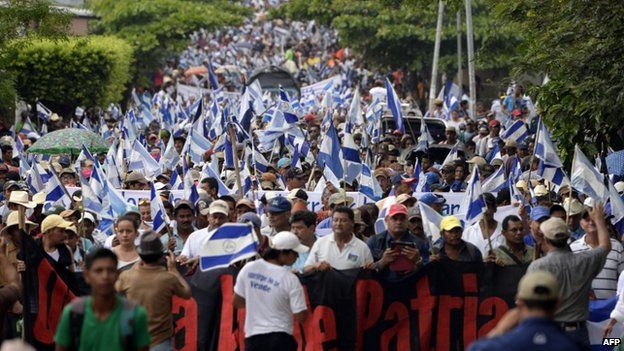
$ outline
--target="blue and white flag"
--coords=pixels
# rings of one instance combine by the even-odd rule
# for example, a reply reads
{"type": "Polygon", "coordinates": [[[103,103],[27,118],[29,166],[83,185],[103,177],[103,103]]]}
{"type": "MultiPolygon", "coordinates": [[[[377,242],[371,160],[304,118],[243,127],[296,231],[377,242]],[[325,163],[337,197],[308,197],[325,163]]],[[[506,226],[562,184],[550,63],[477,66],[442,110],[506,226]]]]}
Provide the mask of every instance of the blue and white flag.
{"type": "Polygon", "coordinates": [[[492,149],[487,153],[486,158],[486,163],[487,161],[490,165],[494,159],[501,159],[502,161],[502,156],[500,150],[499,144],[498,143],[494,143],[494,145],[492,149]]]}
{"type": "Polygon", "coordinates": [[[482,217],[486,209],[486,205],[481,187],[479,176],[478,168],[475,167],[468,183],[468,185],[464,199],[461,203],[459,213],[465,214],[465,220],[468,225],[472,225],[478,222],[482,217]]]}
{"type": "Polygon", "coordinates": [[[317,160],[319,167],[323,168],[327,167],[331,169],[334,175],[338,178],[342,178],[344,173],[342,162],[342,152],[339,139],[333,124],[330,124],[329,128],[323,139],[317,156],[317,160]]]}
{"type": "Polygon", "coordinates": [[[177,166],[180,161],[180,156],[176,150],[174,146],[174,138],[170,137],[164,152],[163,156],[159,159],[159,164],[163,170],[169,170],[173,169],[177,166]]]}
{"type": "Polygon", "coordinates": [[[198,132],[191,129],[184,148],[183,155],[185,150],[190,157],[194,164],[198,164],[203,161],[203,156],[206,151],[210,150],[213,146],[211,142],[198,132]]]}
{"type": "Polygon", "coordinates": [[[610,212],[613,217],[611,221],[614,225],[624,218],[624,202],[622,198],[614,187],[612,182],[609,179],[609,198],[610,212]]]}
{"type": "Polygon", "coordinates": [[[283,114],[285,121],[289,124],[293,124],[298,123],[299,119],[296,113],[292,107],[289,97],[287,93],[284,89],[280,87],[279,92],[280,98],[280,102],[279,107],[283,114]]]}
{"type": "Polygon", "coordinates": [[[150,185],[150,209],[154,232],[159,233],[165,228],[167,221],[166,219],[167,215],[161,200],[160,196],[157,195],[153,182],[150,185]]]}
{"type": "Polygon", "coordinates": [[[103,206],[102,199],[97,195],[99,194],[104,195],[100,192],[98,193],[90,186],[90,181],[85,178],[82,173],[78,173],[80,180],[82,192],[82,201],[85,209],[97,214],[102,212],[103,206]]]}
{"type": "MultiPolygon", "coordinates": [[[[214,178],[217,180],[218,184],[218,194],[219,196],[228,195],[231,193],[231,189],[226,186],[221,179],[221,178],[215,169],[214,170],[210,163],[205,163],[202,169],[202,178],[205,178],[209,177],[214,178]]],[[[217,159],[216,158],[213,154],[213,159],[217,159]]]]}
{"type": "Polygon", "coordinates": [[[421,118],[420,123],[421,123],[420,130],[420,134],[418,138],[418,142],[415,151],[420,152],[426,153],[428,150],[429,145],[432,145],[435,141],[429,132],[426,122],[424,118],[421,118]]]}
{"type": "Polygon", "coordinates": [[[27,138],[29,138],[33,137],[37,139],[41,137],[37,131],[37,130],[33,125],[29,117],[27,117],[23,124],[20,132],[24,134],[27,138]]]}
{"type": "Polygon", "coordinates": [[[170,179],[169,183],[171,190],[183,190],[184,188],[184,184],[177,170],[173,169],[171,173],[170,179]]]}
{"type": "Polygon", "coordinates": [[[457,142],[451,149],[449,153],[447,155],[442,164],[442,166],[455,164],[453,163],[459,158],[457,146],[457,142]]]}
{"type": "Polygon", "coordinates": [[[356,145],[352,135],[350,129],[351,122],[348,122],[345,128],[345,132],[343,137],[343,141],[342,152],[344,157],[345,165],[344,176],[345,180],[348,184],[352,184],[355,179],[361,174],[362,170],[362,163],[360,159],[359,150],[357,145],[356,145]]]}
{"type": "Polygon", "coordinates": [[[37,101],[36,104],[37,117],[43,121],[47,122],[50,117],[51,117],[52,113],[52,111],[46,107],[39,101],[37,101]]]}
{"type": "Polygon", "coordinates": [[[387,100],[388,106],[393,116],[395,123],[395,129],[399,130],[403,135],[405,132],[402,109],[400,101],[389,80],[387,77],[385,82],[387,93],[387,100]]]}
{"type": "Polygon", "coordinates": [[[505,169],[504,165],[500,167],[492,174],[486,179],[484,181],[482,185],[482,192],[497,192],[507,186],[507,181],[505,177],[505,169]]]}
{"type": "Polygon", "coordinates": [[[252,226],[248,224],[231,223],[227,223],[208,233],[207,237],[203,242],[199,250],[200,262],[200,267],[202,271],[206,271],[217,268],[227,267],[236,262],[250,258],[257,255],[258,240],[254,234],[252,226]]]}
{"type": "Polygon", "coordinates": [[[360,94],[358,89],[356,89],[352,100],[349,109],[347,116],[347,120],[349,121],[352,126],[359,126],[364,124],[361,107],[361,101],[360,94]]]}
{"type": "Polygon", "coordinates": [[[523,142],[529,135],[528,129],[525,123],[521,120],[518,120],[510,126],[505,131],[500,137],[504,140],[513,140],[519,143],[523,142]]]}
{"type": "Polygon", "coordinates": [[[373,173],[370,168],[367,164],[362,164],[362,170],[359,181],[360,186],[358,191],[371,199],[377,201],[381,199],[383,192],[378,182],[374,176],[373,178],[373,173]]]}
{"type": "Polygon", "coordinates": [[[604,176],[598,172],[576,144],[572,165],[572,171],[570,183],[573,188],[597,201],[602,202],[604,205],[609,197],[609,191],[604,184],[604,176]]]}
{"type": "Polygon", "coordinates": [[[424,232],[427,237],[430,238],[432,243],[435,243],[440,237],[441,230],[440,229],[440,223],[443,218],[439,213],[425,203],[418,201],[418,205],[420,210],[424,232]]]}
{"type": "Polygon", "coordinates": [[[71,200],[57,175],[53,172],[50,179],[46,184],[45,193],[46,191],[46,198],[45,203],[48,205],[60,205],[69,208],[71,200]]]}
{"type": "Polygon", "coordinates": [[[150,179],[162,173],[160,166],[158,163],[149,153],[138,140],[135,140],[132,149],[128,166],[128,171],[136,171],[142,174],[147,178],[150,179]]]}
{"type": "Polygon", "coordinates": [[[38,162],[32,162],[30,169],[26,178],[26,182],[30,189],[33,194],[43,191],[45,188],[45,184],[50,177],[48,173],[42,168],[38,162]],[[43,179],[45,174],[45,180],[43,179]]]}
{"type": "Polygon", "coordinates": [[[540,161],[538,168],[538,176],[539,176],[557,185],[561,185],[564,181],[566,177],[563,171],[563,165],[552,142],[548,131],[541,120],[539,121],[538,139],[535,148],[535,155],[540,161]]]}

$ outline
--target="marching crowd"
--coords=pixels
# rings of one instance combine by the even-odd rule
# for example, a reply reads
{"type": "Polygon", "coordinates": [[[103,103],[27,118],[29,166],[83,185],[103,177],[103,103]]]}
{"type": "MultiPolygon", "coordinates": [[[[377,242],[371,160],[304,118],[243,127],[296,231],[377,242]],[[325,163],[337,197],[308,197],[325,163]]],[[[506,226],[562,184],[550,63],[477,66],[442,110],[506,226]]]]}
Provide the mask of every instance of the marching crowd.
{"type": "MultiPolygon", "coordinates": [[[[395,127],[383,130],[382,118],[398,113],[389,106],[394,90],[383,83],[388,76],[402,96],[411,95],[414,102],[425,100],[423,81],[407,83],[403,71],[370,73],[337,42],[334,31],[311,23],[264,21],[260,16],[239,27],[215,33],[196,32],[193,45],[165,67],[155,81],[160,87],[149,106],[156,118],[128,126],[136,120],[115,110],[77,110],[75,115],[64,119],[54,114],[44,120],[49,132],[77,126],[95,131],[112,143],[110,152],[44,157],[29,154],[27,149],[39,139],[39,133],[22,128],[2,129],[0,177],[2,188],[0,262],[0,340],[19,337],[24,294],[22,281],[28,269],[22,247],[30,240],[55,270],[66,270],[83,294],[64,309],[53,336],[57,350],[173,350],[172,297],[190,298],[192,291],[184,276],[196,271],[210,239],[233,222],[252,226],[255,256],[229,262],[240,269],[234,288],[234,307],[246,308],[245,350],[294,350],[293,318],[302,323],[307,317],[306,297],[297,275],[330,270],[364,269],[376,272],[382,279],[400,280],[437,261],[483,262],[499,265],[529,265],[518,287],[517,304],[485,338],[470,345],[469,350],[561,350],[588,349],[589,300],[620,297],[604,335],[624,319],[622,217],[616,212],[615,199],[597,199],[543,170],[547,154],[538,150],[544,133],[532,104],[519,83],[489,107],[480,103],[473,117],[461,95],[436,99],[416,132],[395,127]],[[257,131],[276,130],[275,120],[285,117],[292,101],[278,113],[255,113],[245,125],[242,115],[236,123],[247,133],[240,137],[238,132],[202,135],[210,145],[195,157],[196,118],[203,120],[219,97],[205,97],[205,110],[177,97],[174,82],[185,80],[200,84],[201,74],[184,77],[181,71],[210,62],[223,69],[213,73],[228,91],[240,91],[253,68],[269,64],[283,66],[301,82],[310,84],[338,74],[348,85],[340,93],[347,101],[323,102],[294,112],[298,120],[262,151],[257,148],[264,141],[257,131]],[[113,211],[111,188],[99,213],[89,204],[100,195],[90,187],[99,180],[114,188],[116,176],[120,191],[143,191],[144,198],[113,211]],[[461,193],[481,204],[478,213],[451,211],[446,194],[461,193]],[[160,106],[176,100],[190,120],[185,129],[179,122],[167,124],[160,106]],[[137,151],[130,143],[147,152],[140,164],[159,163],[160,172],[148,174],[142,167],[131,167],[137,151]],[[443,121],[444,133],[433,141],[425,127],[428,119],[443,121]],[[331,162],[319,155],[328,154],[342,157],[344,176],[336,176],[331,162]],[[65,201],[52,200],[49,182],[59,180],[65,201]],[[446,144],[449,156],[439,161],[426,148],[446,144]],[[349,179],[346,163],[360,160],[356,176],[349,179]],[[331,154],[328,141],[338,141],[341,153],[331,154]],[[312,194],[320,192],[320,205],[311,208],[312,194]],[[240,183],[247,174],[251,183],[244,191],[240,183]],[[42,188],[32,179],[35,173],[45,181],[42,188]],[[499,218],[501,207],[512,212],[499,218]],[[363,97],[353,108],[354,95],[363,97]],[[232,156],[237,166],[229,170],[232,156]],[[523,128],[522,136],[513,130],[523,128]]],[[[616,196],[624,198],[624,183],[614,174],[616,196]]],[[[220,107],[227,110],[238,102],[226,100],[220,107]]],[[[137,115],[146,116],[145,107],[135,106],[137,115]]]]}

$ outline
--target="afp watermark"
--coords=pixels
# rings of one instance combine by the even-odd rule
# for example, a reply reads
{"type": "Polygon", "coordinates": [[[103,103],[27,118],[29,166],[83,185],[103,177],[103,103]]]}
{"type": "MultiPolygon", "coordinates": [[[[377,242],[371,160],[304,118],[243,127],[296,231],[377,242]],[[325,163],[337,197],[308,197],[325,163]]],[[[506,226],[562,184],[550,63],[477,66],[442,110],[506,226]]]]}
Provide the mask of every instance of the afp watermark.
{"type": "Polygon", "coordinates": [[[618,338],[603,338],[602,345],[605,346],[617,346],[621,344],[622,343],[622,339],[618,338]]]}

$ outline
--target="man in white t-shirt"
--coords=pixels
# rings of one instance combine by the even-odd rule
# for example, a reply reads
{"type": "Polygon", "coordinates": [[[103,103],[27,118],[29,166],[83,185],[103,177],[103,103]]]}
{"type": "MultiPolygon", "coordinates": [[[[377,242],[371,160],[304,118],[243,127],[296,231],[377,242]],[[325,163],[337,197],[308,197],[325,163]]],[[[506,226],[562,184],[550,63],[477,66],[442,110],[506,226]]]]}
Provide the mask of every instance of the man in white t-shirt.
{"type": "Polygon", "coordinates": [[[197,259],[199,255],[199,250],[203,241],[208,237],[210,232],[218,228],[228,222],[229,214],[229,207],[226,201],[220,200],[216,200],[210,204],[209,209],[208,221],[209,223],[208,227],[203,229],[197,230],[190,234],[185,243],[178,259],[181,264],[189,264],[196,265],[197,259]]]}
{"type": "Polygon", "coordinates": [[[268,250],[264,252],[263,259],[247,263],[238,274],[234,288],[234,293],[233,305],[237,308],[246,308],[245,328],[245,351],[265,350],[292,351],[297,350],[298,345],[293,336],[293,314],[298,323],[303,323],[307,316],[306,302],[303,288],[298,278],[288,268],[297,260],[298,254],[306,252],[308,248],[300,243],[296,235],[290,232],[284,231],[277,234],[271,238],[268,250]]]}
{"type": "Polygon", "coordinates": [[[333,234],[324,236],[315,242],[305,263],[304,273],[315,271],[323,271],[332,268],[339,270],[344,270],[362,267],[373,262],[373,257],[368,246],[354,235],[354,214],[353,210],[345,206],[337,206],[332,213],[332,226],[333,234]]]}
{"type": "Polygon", "coordinates": [[[497,210],[496,199],[491,193],[484,193],[483,195],[486,205],[486,209],[481,220],[473,225],[466,228],[462,235],[462,239],[476,246],[480,250],[482,257],[486,258],[490,253],[490,241],[492,251],[501,245],[505,243],[505,239],[502,233],[502,227],[500,223],[493,218],[497,210]],[[485,234],[486,228],[490,233],[485,234]],[[488,241],[488,236],[490,237],[488,241]]]}

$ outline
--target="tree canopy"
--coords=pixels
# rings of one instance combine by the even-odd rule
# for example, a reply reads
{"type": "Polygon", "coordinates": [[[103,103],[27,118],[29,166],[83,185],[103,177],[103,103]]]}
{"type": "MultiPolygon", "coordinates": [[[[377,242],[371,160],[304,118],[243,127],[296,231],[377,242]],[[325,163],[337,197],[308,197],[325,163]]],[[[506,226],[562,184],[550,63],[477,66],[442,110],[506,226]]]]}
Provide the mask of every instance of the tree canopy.
{"type": "Polygon", "coordinates": [[[136,60],[135,82],[144,85],[149,85],[149,76],[169,58],[187,46],[189,42],[189,34],[201,28],[213,30],[223,26],[239,24],[249,11],[241,6],[224,0],[217,0],[209,2],[186,0],[92,0],[89,7],[102,18],[93,26],[94,32],[118,36],[125,39],[134,46],[136,60]]]}
{"type": "MultiPolygon", "coordinates": [[[[7,45],[17,38],[30,39],[40,38],[63,39],[70,22],[69,15],[50,6],[50,2],[46,0],[5,0],[0,9],[0,118],[8,119],[12,113],[16,95],[14,72],[8,69],[9,62],[7,56],[7,45]]],[[[29,45],[29,40],[22,40],[20,45],[29,45]]]]}
{"type": "Polygon", "coordinates": [[[524,38],[516,53],[514,75],[529,72],[547,74],[549,80],[545,85],[533,87],[529,92],[535,97],[543,118],[557,140],[560,151],[567,162],[571,160],[575,144],[579,144],[590,156],[601,150],[605,144],[617,149],[624,147],[621,142],[624,100],[624,47],[621,42],[624,37],[624,3],[605,0],[588,1],[574,0],[559,2],[532,0],[516,1],[492,0],[497,17],[520,28],[524,38]]]}
{"type": "MultiPolygon", "coordinates": [[[[414,70],[430,70],[434,45],[438,6],[437,1],[417,0],[373,0],[361,1],[339,0],[293,0],[274,11],[273,16],[284,16],[294,19],[313,19],[323,24],[331,25],[337,29],[342,44],[351,48],[363,55],[366,61],[378,66],[405,67],[414,70]]],[[[485,0],[475,0],[473,8],[474,37],[478,68],[509,68],[509,59],[521,37],[512,25],[503,25],[495,18],[491,16],[485,0]]],[[[465,19],[463,1],[446,1],[440,58],[441,71],[455,72],[457,68],[456,13],[459,9],[465,19]]],[[[464,52],[465,56],[465,23],[462,27],[464,52]]]]}

